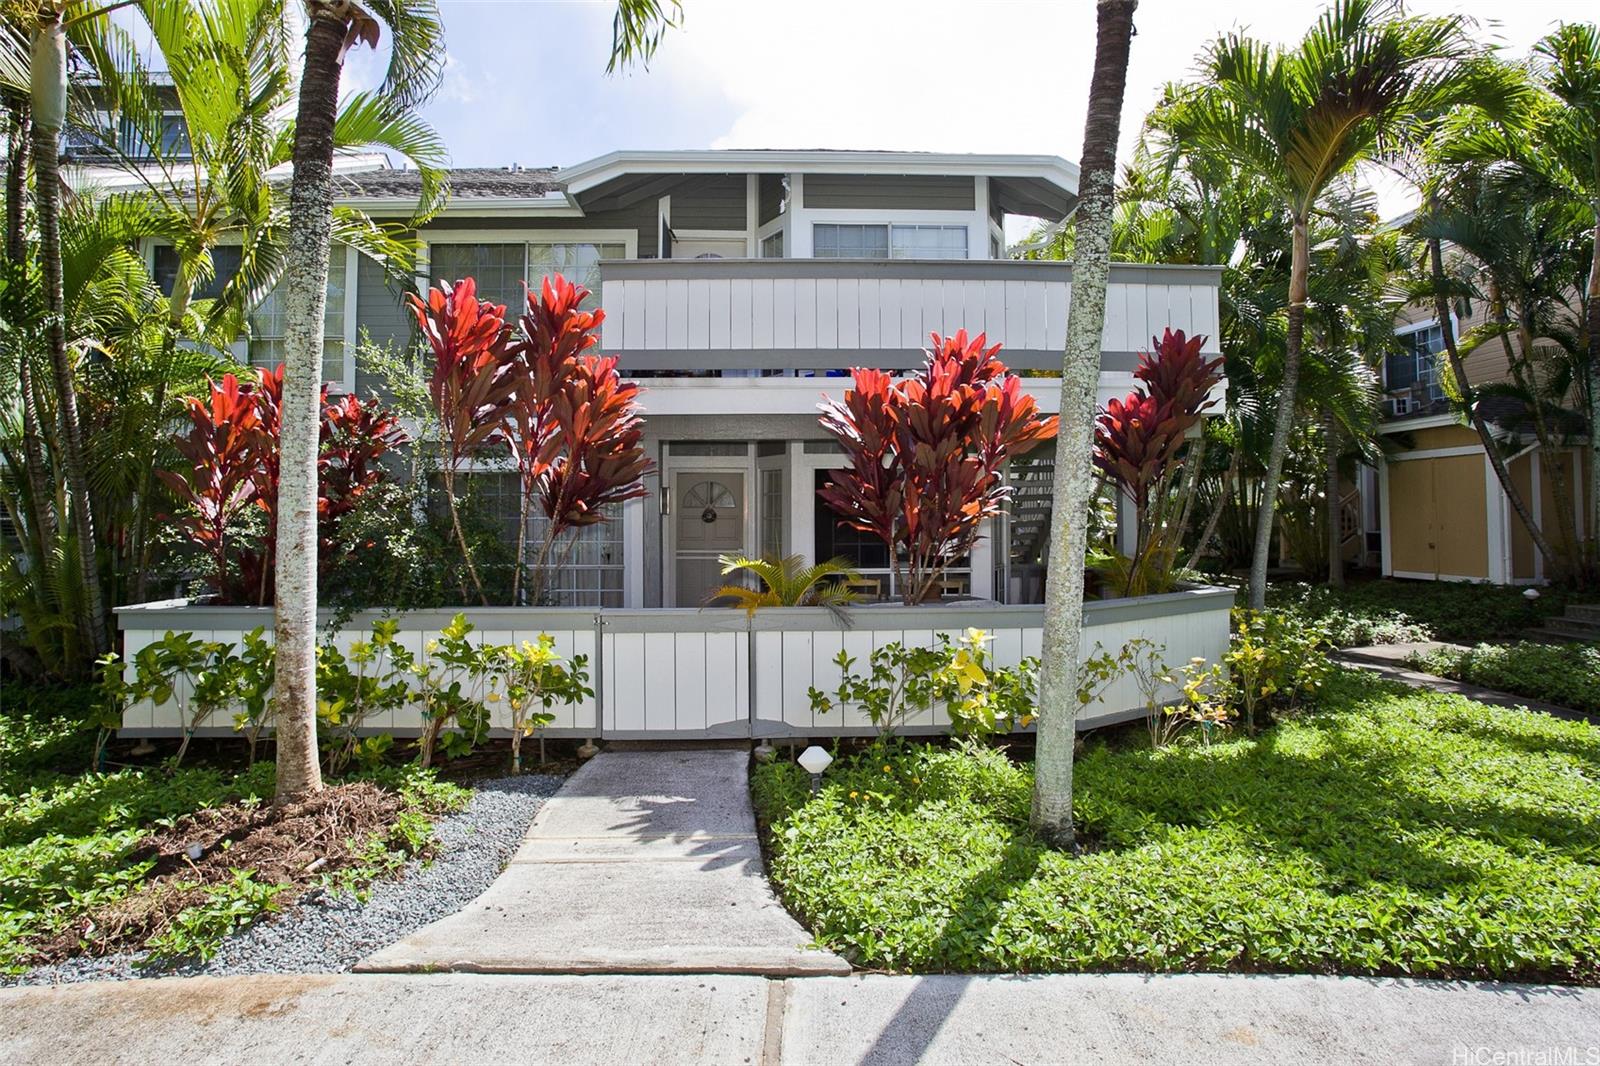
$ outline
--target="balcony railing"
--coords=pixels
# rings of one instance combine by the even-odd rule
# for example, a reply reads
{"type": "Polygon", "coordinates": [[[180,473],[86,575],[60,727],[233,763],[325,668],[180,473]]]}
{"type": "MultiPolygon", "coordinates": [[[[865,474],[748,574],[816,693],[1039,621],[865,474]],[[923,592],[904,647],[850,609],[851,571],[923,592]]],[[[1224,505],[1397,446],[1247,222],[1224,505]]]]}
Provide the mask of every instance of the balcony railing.
{"type": "MultiPolygon", "coordinates": [[[[716,259],[712,260],[618,260],[602,263],[603,351],[620,353],[624,371],[740,371],[826,370],[866,364],[891,370],[919,365],[931,331],[949,335],[962,328],[1004,345],[1006,364],[1017,369],[1059,369],[1071,290],[1072,265],[1056,262],[945,260],[716,259]]],[[[1205,351],[1216,356],[1220,267],[1112,265],[1102,346],[1102,370],[1132,370],[1141,352],[1166,326],[1208,336],[1205,351]]]]}

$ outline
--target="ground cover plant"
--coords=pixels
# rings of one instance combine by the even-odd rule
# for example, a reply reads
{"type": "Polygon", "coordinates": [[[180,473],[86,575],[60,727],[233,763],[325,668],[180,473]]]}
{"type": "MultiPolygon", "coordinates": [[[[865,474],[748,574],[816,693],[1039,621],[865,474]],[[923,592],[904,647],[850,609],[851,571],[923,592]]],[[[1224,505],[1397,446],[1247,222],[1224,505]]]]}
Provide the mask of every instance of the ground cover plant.
{"type": "Polygon", "coordinates": [[[1600,983],[1600,732],[1595,727],[1398,687],[1354,672],[1339,672],[1324,685],[1316,712],[1291,715],[1256,736],[1151,748],[1139,730],[1089,742],[1077,765],[1074,804],[1087,848],[1081,858],[1044,847],[1027,827],[1032,768],[989,746],[890,745],[838,760],[813,799],[805,773],[786,761],[756,768],[751,785],[768,840],[774,884],[821,941],[863,967],[923,971],[1261,971],[1420,975],[1600,983]]]}
{"type": "Polygon", "coordinates": [[[1480,644],[1470,648],[1445,647],[1413,655],[1408,662],[1424,671],[1517,695],[1594,713],[1600,713],[1600,646],[1579,643],[1550,645],[1533,642],[1520,642],[1508,645],[1480,644]]]}
{"type": "Polygon", "coordinates": [[[1270,606],[1311,621],[1322,622],[1335,646],[1347,647],[1435,640],[1463,642],[1477,642],[1517,636],[1564,611],[1569,595],[1559,588],[1544,589],[1536,600],[1528,600],[1519,588],[1481,584],[1384,579],[1352,583],[1342,588],[1303,584],[1278,586],[1272,591],[1270,606]]]}
{"type": "Polygon", "coordinates": [[[227,933],[323,884],[351,889],[392,871],[410,856],[427,850],[431,817],[464,803],[466,792],[413,767],[381,769],[284,809],[273,808],[274,766],[263,762],[239,771],[209,766],[116,766],[84,773],[94,757],[96,703],[93,689],[35,689],[9,682],[0,723],[0,971],[75,953],[148,949],[156,956],[206,955],[227,933]]]}

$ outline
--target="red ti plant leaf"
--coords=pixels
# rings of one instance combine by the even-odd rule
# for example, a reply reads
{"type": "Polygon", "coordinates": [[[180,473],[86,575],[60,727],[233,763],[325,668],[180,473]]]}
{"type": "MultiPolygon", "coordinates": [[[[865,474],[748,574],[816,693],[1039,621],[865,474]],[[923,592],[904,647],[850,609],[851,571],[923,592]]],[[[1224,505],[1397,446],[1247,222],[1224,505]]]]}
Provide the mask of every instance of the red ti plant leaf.
{"type": "Polygon", "coordinates": [[[1212,387],[1221,381],[1222,358],[1207,361],[1201,353],[1205,336],[1186,337],[1183,331],[1166,330],[1159,341],[1152,337],[1153,353],[1142,353],[1134,375],[1142,384],[1122,400],[1111,399],[1097,418],[1094,461],[1099,469],[1112,479],[1141,512],[1149,505],[1152,493],[1171,478],[1187,436],[1215,401],[1208,398],[1212,387]]]}
{"type": "MultiPolygon", "coordinates": [[[[570,530],[605,521],[604,507],[646,494],[641,479],[650,466],[641,443],[642,425],[637,405],[638,385],[619,376],[616,358],[585,354],[597,344],[604,311],[580,309],[590,291],[558,275],[543,279],[538,294],[527,292],[527,310],[521,319],[522,340],[512,350],[514,388],[509,410],[511,449],[519,469],[524,525],[535,498],[549,522],[530,576],[529,598],[540,603],[546,582],[549,553],[558,538],[570,530]]],[[[519,540],[513,600],[521,599],[525,545],[519,540]]]]}
{"type": "Polygon", "coordinates": [[[489,445],[507,441],[512,397],[516,384],[512,364],[512,335],[505,321],[505,307],[477,299],[475,279],[469,278],[430,289],[425,299],[409,293],[406,298],[429,345],[434,360],[430,375],[430,395],[438,421],[441,456],[440,471],[454,531],[468,574],[481,602],[489,603],[461,525],[454,480],[461,462],[489,445]]]}
{"type": "Polygon", "coordinates": [[[998,357],[1000,346],[987,347],[985,336],[969,339],[964,329],[951,338],[932,335],[933,347],[917,375],[897,380],[880,370],[853,369],[853,385],[841,400],[822,403],[821,426],[839,441],[850,465],[834,473],[818,494],[848,526],[880,538],[888,547],[902,597],[908,605],[921,602],[936,592],[939,578],[950,565],[969,553],[985,520],[999,513],[1008,495],[1001,473],[1004,462],[1055,436],[1058,420],[1039,416],[1036,404],[998,357]]]}

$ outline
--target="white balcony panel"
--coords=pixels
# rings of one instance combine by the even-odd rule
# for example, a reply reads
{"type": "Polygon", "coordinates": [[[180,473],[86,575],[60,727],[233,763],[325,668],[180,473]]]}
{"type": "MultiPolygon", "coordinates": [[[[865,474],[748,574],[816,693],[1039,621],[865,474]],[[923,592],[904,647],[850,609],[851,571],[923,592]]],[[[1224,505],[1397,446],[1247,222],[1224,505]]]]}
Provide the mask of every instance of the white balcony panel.
{"type": "MultiPolygon", "coordinates": [[[[949,337],[961,329],[1004,347],[1008,363],[1019,368],[1048,369],[1060,366],[1071,294],[1071,269],[1069,264],[1002,261],[791,260],[610,261],[603,265],[608,316],[603,344],[622,355],[625,369],[824,369],[855,364],[859,359],[830,353],[871,353],[871,364],[894,370],[916,365],[933,332],[949,337]]],[[[1207,336],[1206,353],[1220,354],[1216,336],[1219,268],[1113,265],[1108,286],[1102,360],[1105,370],[1130,370],[1142,350],[1167,327],[1207,336]]]]}

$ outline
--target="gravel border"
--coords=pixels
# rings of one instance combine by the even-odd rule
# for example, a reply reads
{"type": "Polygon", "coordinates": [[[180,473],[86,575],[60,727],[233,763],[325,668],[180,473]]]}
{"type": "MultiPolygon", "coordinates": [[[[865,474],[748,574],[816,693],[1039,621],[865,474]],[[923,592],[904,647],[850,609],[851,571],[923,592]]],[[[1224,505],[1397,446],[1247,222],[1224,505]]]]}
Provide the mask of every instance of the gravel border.
{"type": "Polygon", "coordinates": [[[75,958],[35,968],[19,975],[0,975],[0,985],[39,985],[163,976],[227,976],[267,973],[346,973],[362,958],[465,906],[486,890],[509,862],[538,810],[566,779],[557,776],[525,775],[478,781],[465,808],[435,823],[436,853],[430,861],[411,860],[396,878],[370,884],[365,901],[351,894],[311,893],[293,909],[273,919],[258,922],[228,938],[209,962],[138,967],[144,953],[75,958]]]}

